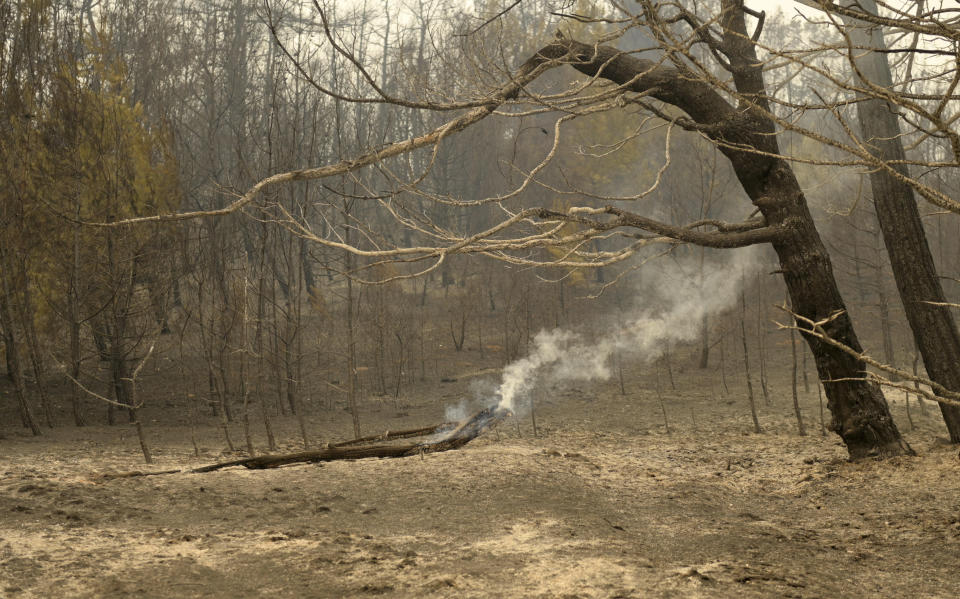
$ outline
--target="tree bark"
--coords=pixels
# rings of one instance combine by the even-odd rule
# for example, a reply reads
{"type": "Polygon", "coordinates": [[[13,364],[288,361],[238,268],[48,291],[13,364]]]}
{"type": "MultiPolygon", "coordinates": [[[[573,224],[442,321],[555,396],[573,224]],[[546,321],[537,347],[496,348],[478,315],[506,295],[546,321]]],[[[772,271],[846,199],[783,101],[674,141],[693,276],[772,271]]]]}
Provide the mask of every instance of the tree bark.
{"type": "MultiPolygon", "coordinates": [[[[355,437],[360,437],[361,431],[357,398],[356,379],[357,375],[356,368],[356,345],[354,325],[354,306],[352,270],[353,266],[353,255],[345,251],[345,269],[347,273],[346,282],[347,287],[346,308],[347,350],[347,359],[348,403],[351,414],[354,433],[355,437]]],[[[344,225],[344,236],[349,246],[352,228],[347,221],[344,225]]],[[[344,212],[345,218],[349,219],[350,211],[345,201],[344,212]]]]}
{"type": "Polygon", "coordinates": [[[75,425],[79,427],[85,425],[81,402],[81,391],[78,383],[80,376],[82,360],[80,339],[81,327],[79,282],[81,269],[80,254],[80,224],[75,224],[72,231],[72,258],[67,295],[67,301],[69,312],[69,359],[70,375],[73,382],[71,386],[71,406],[75,425]]]}

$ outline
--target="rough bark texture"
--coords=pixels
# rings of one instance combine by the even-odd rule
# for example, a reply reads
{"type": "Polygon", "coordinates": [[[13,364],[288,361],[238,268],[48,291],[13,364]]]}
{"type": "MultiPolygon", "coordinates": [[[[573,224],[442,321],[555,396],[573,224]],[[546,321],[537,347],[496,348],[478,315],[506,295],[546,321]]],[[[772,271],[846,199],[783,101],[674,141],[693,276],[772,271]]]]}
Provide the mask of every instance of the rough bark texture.
{"type": "MultiPolygon", "coordinates": [[[[726,2],[723,20],[725,50],[733,68],[734,81],[740,94],[749,100],[734,108],[707,83],[689,73],[624,54],[612,47],[588,45],[562,38],[540,50],[539,55],[547,59],[565,59],[585,75],[607,79],[635,92],[645,92],[686,112],[706,135],[715,140],[733,167],[742,186],[769,226],[779,229],[780,234],[772,241],[795,312],[818,322],[837,312],[843,312],[827,326],[827,332],[836,340],[859,351],[861,347],[836,284],[829,255],[817,231],[797,179],[787,162],[775,156],[779,154],[774,123],[761,112],[768,107],[761,70],[739,9],[726,2]]],[[[805,334],[828,398],[828,406],[833,416],[832,429],[841,436],[852,459],[913,453],[899,433],[879,386],[864,380],[865,363],[805,334]]]]}
{"type": "MultiPolygon", "coordinates": [[[[888,170],[880,168],[870,174],[872,193],[876,211],[894,276],[916,346],[922,356],[929,378],[951,390],[960,390],[960,336],[949,308],[942,305],[946,300],[928,243],[912,188],[888,170]]],[[[858,118],[864,143],[870,148],[872,154],[892,166],[893,170],[904,178],[909,177],[901,135],[896,106],[878,98],[867,98],[857,104],[858,118]]],[[[871,84],[892,90],[892,78],[885,54],[859,51],[862,55],[855,61],[860,74],[871,84]]],[[[874,48],[885,48],[881,29],[846,18],[851,41],[858,45],[874,48]]],[[[960,407],[939,404],[952,442],[960,444],[960,407]]],[[[871,1],[861,3],[864,9],[876,14],[876,5],[871,1]]]]}

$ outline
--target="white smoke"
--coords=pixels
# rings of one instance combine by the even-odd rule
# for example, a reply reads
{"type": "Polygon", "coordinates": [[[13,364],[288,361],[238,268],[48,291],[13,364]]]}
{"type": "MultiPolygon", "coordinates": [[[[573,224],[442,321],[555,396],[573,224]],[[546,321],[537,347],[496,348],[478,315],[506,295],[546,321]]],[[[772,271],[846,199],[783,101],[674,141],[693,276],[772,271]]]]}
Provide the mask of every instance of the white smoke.
{"type": "Polygon", "coordinates": [[[470,394],[473,399],[469,399],[465,398],[454,404],[447,405],[445,409],[445,422],[456,422],[461,421],[472,415],[479,409],[491,407],[491,403],[490,398],[497,396],[498,386],[494,380],[488,379],[473,379],[470,384],[470,394]]]}
{"type": "Polygon", "coordinates": [[[515,411],[541,378],[547,375],[552,382],[607,380],[612,374],[611,360],[617,353],[648,364],[661,357],[673,343],[690,341],[698,337],[703,316],[721,312],[737,304],[741,275],[747,264],[755,262],[756,251],[740,250],[727,253],[729,260],[705,273],[701,282],[700,277],[672,277],[665,275],[644,278],[642,291],[637,294],[658,307],[642,309],[621,325],[611,325],[608,332],[593,340],[585,340],[581,334],[561,329],[540,332],[534,339],[534,348],[527,356],[504,367],[500,384],[495,394],[500,409],[515,411]]]}

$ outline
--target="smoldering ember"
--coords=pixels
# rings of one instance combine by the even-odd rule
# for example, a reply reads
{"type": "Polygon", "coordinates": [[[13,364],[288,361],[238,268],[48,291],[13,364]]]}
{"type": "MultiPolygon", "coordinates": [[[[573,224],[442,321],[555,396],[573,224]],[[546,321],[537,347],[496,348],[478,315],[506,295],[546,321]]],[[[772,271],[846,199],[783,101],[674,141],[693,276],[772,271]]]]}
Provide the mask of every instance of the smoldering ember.
{"type": "Polygon", "coordinates": [[[960,305],[960,13],[952,2],[908,0],[415,0],[7,0],[0,7],[0,598],[78,597],[719,598],[960,597],[960,340],[954,312],[960,305]]]}

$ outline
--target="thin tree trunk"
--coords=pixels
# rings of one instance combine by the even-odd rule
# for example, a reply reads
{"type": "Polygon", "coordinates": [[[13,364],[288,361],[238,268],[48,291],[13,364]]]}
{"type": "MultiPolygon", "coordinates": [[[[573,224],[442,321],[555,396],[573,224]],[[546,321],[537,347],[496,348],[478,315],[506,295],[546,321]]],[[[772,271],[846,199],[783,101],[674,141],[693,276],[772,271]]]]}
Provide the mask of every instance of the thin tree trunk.
{"type": "Polygon", "coordinates": [[[911,431],[915,430],[915,425],[914,421],[912,417],[910,406],[910,391],[904,391],[904,395],[906,412],[911,431]]]}
{"type": "Polygon", "coordinates": [[[762,431],[759,423],[757,409],[750,372],[749,355],[746,330],[746,321],[747,317],[746,306],[746,294],[745,290],[746,284],[745,276],[742,277],[741,296],[741,328],[746,382],[750,409],[755,433],[761,433],[762,431]]]}
{"type": "Polygon", "coordinates": [[[764,321],[765,311],[765,306],[763,288],[763,282],[760,274],[758,271],[757,282],[757,325],[758,347],[758,353],[760,384],[765,407],[771,405],[770,395],[768,390],[766,366],[765,325],[764,321]]]}
{"type": "Polygon", "coordinates": [[[795,329],[791,329],[790,334],[792,365],[792,395],[793,405],[798,427],[798,433],[801,437],[806,435],[806,430],[804,425],[798,397],[798,361],[796,341],[796,333],[795,329]]]}
{"type": "MultiPolygon", "coordinates": [[[[914,386],[917,392],[916,394],[918,403],[920,405],[921,415],[926,416],[925,407],[925,403],[921,394],[919,393],[920,389],[920,383],[916,379],[914,382],[914,386]]],[[[915,350],[912,366],[912,371],[915,378],[918,377],[919,354],[915,350]]]]}
{"type": "Polygon", "coordinates": [[[302,270],[298,269],[296,273],[296,291],[294,303],[294,327],[296,343],[296,353],[293,370],[295,377],[293,383],[295,391],[295,402],[298,407],[297,414],[299,427],[304,448],[308,450],[311,444],[307,429],[306,416],[303,400],[303,374],[302,370],[303,356],[303,344],[302,299],[304,291],[304,279],[302,275],[302,270]]]}
{"type": "Polygon", "coordinates": [[[664,356],[664,361],[668,375],[668,378],[671,386],[671,390],[676,391],[676,386],[672,368],[671,351],[668,343],[664,356]]]}
{"type": "Polygon", "coordinates": [[[294,345],[300,332],[296,321],[295,308],[288,294],[285,311],[284,322],[283,347],[283,367],[286,386],[286,394],[287,404],[291,412],[299,417],[302,412],[299,398],[296,369],[296,362],[294,358],[294,345]]]}
{"type": "Polygon", "coordinates": [[[227,360],[226,353],[229,336],[229,331],[224,331],[223,345],[218,349],[215,376],[218,384],[220,404],[219,408],[227,422],[233,422],[233,412],[229,387],[227,371],[227,360]]]}
{"type": "MultiPolygon", "coordinates": [[[[30,407],[23,378],[19,355],[20,351],[17,343],[10,309],[11,297],[7,276],[10,271],[4,267],[0,277],[0,309],[0,326],[7,355],[8,375],[12,378],[22,422],[30,429],[33,435],[37,436],[41,435],[41,430],[30,407]]],[[[0,259],[5,258],[5,252],[0,248],[0,259]]],[[[1,263],[6,266],[6,259],[1,263]]]]}
{"type": "Polygon", "coordinates": [[[396,375],[394,391],[395,409],[399,413],[399,406],[396,401],[399,397],[401,388],[403,369],[406,360],[403,337],[399,331],[394,331],[398,342],[398,355],[396,369],[396,375]]]}
{"type": "Polygon", "coordinates": [[[238,367],[239,389],[242,402],[242,421],[245,441],[248,455],[252,457],[256,455],[256,451],[253,440],[250,418],[250,406],[249,387],[247,383],[246,371],[248,347],[248,310],[247,281],[245,276],[242,282],[243,291],[240,295],[241,309],[241,321],[240,346],[238,354],[238,367]]]}
{"type": "MultiPolygon", "coordinates": [[[[354,436],[358,439],[361,435],[361,429],[357,401],[356,376],[356,350],[354,324],[354,303],[352,274],[353,258],[351,253],[345,252],[347,279],[346,316],[347,338],[347,364],[348,400],[353,424],[354,436]]],[[[349,223],[344,225],[345,235],[347,245],[351,244],[351,234],[352,228],[349,223]]],[[[347,217],[349,217],[349,210],[345,210],[347,217]]]]}
{"type": "Polygon", "coordinates": [[[423,314],[423,310],[421,307],[419,321],[419,339],[420,361],[420,381],[422,382],[426,380],[426,368],[425,345],[425,337],[426,333],[425,318],[423,314]]]}
{"type": "Polygon", "coordinates": [[[257,335],[260,340],[257,344],[257,383],[256,388],[257,400],[267,439],[269,452],[275,451],[277,447],[271,420],[264,396],[263,381],[263,373],[264,369],[263,358],[264,347],[262,341],[262,311],[262,306],[260,306],[260,316],[258,320],[258,328],[257,335]]]}
{"type": "Polygon", "coordinates": [[[661,376],[660,368],[658,363],[656,371],[656,393],[659,407],[660,407],[666,434],[671,434],[671,430],[669,424],[662,393],[661,376]]]}
{"type": "MultiPolygon", "coordinates": [[[[153,464],[153,459],[152,454],[149,448],[144,429],[139,416],[139,409],[136,404],[136,377],[139,372],[139,367],[131,378],[130,399],[133,405],[130,409],[130,413],[132,417],[132,422],[135,428],[143,457],[146,464],[153,464]]],[[[145,363],[147,358],[143,358],[145,363]]]]}
{"type": "Polygon", "coordinates": [[[387,363],[386,354],[386,331],[387,321],[385,301],[385,289],[384,285],[379,285],[374,291],[377,311],[375,322],[377,333],[377,343],[375,351],[376,361],[377,381],[379,386],[378,393],[381,397],[387,395],[386,374],[387,363]]]}
{"type": "Polygon", "coordinates": [[[40,353],[40,348],[36,333],[36,329],[34,324],[33,309],[28,283],[22,291],[23,299],[20,311],[20,319],[23,324],[23,329],[36,387],[39,396],[41,409],[44,417],[44,424],[49,428],[54,428],[52,410],[43,381],[43,368],[40,353]]]}
{"type": "Polygon", "coordinates": [[[536,394],[535,392],[530,394],[530,406],[532,430],[534,438],[538,438],[539,434],[537,423],[536,412],[536,403],[535,398],[536,394]]]}
{"type": "MultiPolygon", "coordinates": [[[[68,292],[69,326],[69,370],[72,381],[79,381],[81,369],[81,351],[80,338],[81,330],[78,280],[80,269],[79,242],[79,224],[74,227],[73,259],[68,292]]],[[[82,411],[81,398],[81,390],[77,382],[72,382],[71,387],[71,405],[75,427],[80,427],[85,425],[82,411]]]]}
{"type": "MultiPolygon", "coordinates": [[[[129,371],[126,359],[121,355],[120,340],[115,338],[111,343],[111,351],[110,368],[111,378],[114,400],[119,404],[128,406],[132,406],[128,389],[129,371]]],[[[129,420],[132,423],[135,417],[132,410],[128,408],[127,412],[129,420]]]]}
{"type": "Polygon", "coordinates": [[[266,223],[261,225],[261,241],[258,279],[256,325],[254,345],[256,353],[256,382],[255,391],[258,405],[267,438],[268,451],[272,452],[276,450],[276,442],[269,413],[265,402],[263,381],[264,375],[264,362],[265,346],[264,342],[265,290],[267,232],[266,223]]]}
{"type": "Polygon", "coordinates": [[[218,376],[214,370],[211,374],[212,379],[221,403],[221,409],[218,411],[219,415],[220,426],[229,450],[232,452],[236,451],[235,447],[230,436],[229,429],[229,421],[224,401],[225,393],[224,391],[225,381],[222,376],[218,376]]]}
{"type": "MultiPolygon", "coordinates": [[[[271,363],[273,367],[273,371],[276,388],[276,401],[277,409],[282,417],[287,414],[287,410],[284,392],[286,382],[283,372],[281,345],[283,343],[281,339],[282,335],[279,321],[276,289],[277,283],[275,275],[271,282],[271,299],[272,333],[273,331],[272,339],[273,359],[271,363]]],[[[275,269],[273,274],[277,275],[275,269]]]]}
{"type": "Polygon", "coordinates": [[[138,411],[134,409],[130,411],[133,413],[134,419],[133,423],[135,427],[143,457],[146,464],[154,464],[151,452],[148,445],[142,424],[139,418],[138,411]]]}
{"type": "Polygon", "coordinates": [[[625,386],[625,381],[623,365],[622,357],[622,353],[618,349],[616,353],[617,368],[620,393],[622,395],[626,395],[625,386]]]}
{"type": "Polygon", "coordinates": [[[709,323],[706,311],[702,316],[700,328],[701,349],[700,353],[699,366],[700,369],[707,369],[709,362],[709,353],[710,349],[709,336],[709,323]]]}

